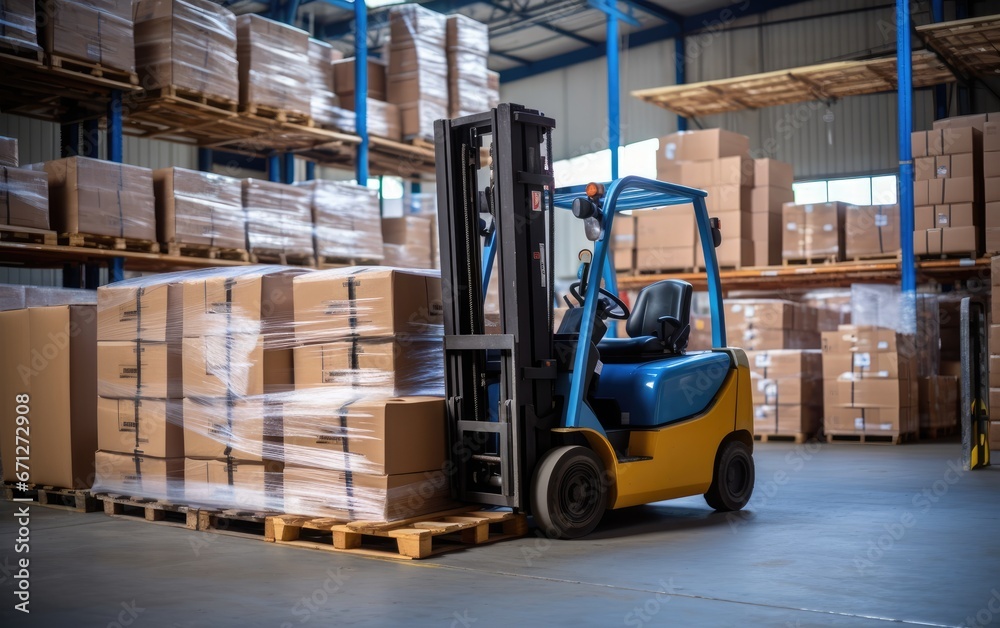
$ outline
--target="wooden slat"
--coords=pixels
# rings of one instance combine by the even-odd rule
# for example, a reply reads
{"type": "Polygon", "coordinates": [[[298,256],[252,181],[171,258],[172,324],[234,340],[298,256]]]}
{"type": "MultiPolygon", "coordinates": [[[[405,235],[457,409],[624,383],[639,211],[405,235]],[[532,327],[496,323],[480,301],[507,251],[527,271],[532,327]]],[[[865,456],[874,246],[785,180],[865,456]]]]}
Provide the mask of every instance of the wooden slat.
{"type": "Polygon", "coordinates": [[[927,46],[935,51],[958,71],[969,77],[995,76],[1000,69],[1000,15],[987,16],[948,22],[930,24],[917,27],[917,33],[927,46]]]}

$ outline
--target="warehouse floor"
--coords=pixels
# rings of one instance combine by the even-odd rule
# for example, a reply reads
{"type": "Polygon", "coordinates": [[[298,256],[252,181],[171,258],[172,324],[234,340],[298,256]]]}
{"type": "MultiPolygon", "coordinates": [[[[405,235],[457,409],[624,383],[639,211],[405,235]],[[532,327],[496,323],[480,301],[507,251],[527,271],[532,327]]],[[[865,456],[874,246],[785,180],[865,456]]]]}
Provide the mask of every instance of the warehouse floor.
{"type": "Polygon", "coordinates": [[[1000,467],[961,474],[957,442],[892,447],[770,444],[757,447],[757,487],[746,514],[712,514],[698,497],[611,513],[592,536],[577,542],[553,542],[534,536],[406,563],[283,547],[254,540],[107,517],[103,513],[78,514],[34,506],[30,516],[30,621],[12,611],[15,562],[13,504],[0,501],[2,626],[257,626],[426,625],[468,627],[578,623],[584,625],[875,625],[888,622],[951,626],[1000,624],[1000,467]]]}

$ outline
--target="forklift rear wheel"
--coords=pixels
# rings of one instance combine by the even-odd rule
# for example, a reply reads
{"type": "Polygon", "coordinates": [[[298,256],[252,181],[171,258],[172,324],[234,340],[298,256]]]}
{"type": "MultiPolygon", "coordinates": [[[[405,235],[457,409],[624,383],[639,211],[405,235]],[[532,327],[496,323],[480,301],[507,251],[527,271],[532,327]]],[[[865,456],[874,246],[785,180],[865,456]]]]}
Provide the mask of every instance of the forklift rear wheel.
{"type": "Polygon", "coordinates": [[[607,508],[607,490],[603,465],[597,454],[588,448],[580,446],[566,446],[553,449],[546,453],[538,464],[534,475],[531,505],[533,514],[540,528],[551,538],[575,539],[587,535],[597,526],[607,508]]]}
{"type": "Polygon", "coordinates": [[[732,440],[724,445],[717,458],[713,481],[708,491],[704,496],[708,505],[717,511],[727,512],[741,510],[748,502],[753,492],[755,477],[754,463],[749,446],[738,440],[732,440]]]}

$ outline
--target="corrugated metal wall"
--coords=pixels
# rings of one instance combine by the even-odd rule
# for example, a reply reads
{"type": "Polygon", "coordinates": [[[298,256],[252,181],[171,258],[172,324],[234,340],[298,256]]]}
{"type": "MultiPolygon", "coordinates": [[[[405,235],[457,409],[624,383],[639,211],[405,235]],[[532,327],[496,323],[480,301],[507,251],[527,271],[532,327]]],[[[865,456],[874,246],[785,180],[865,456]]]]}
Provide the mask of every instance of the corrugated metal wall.
{"type": "MultiPolygon", "coordinates": [[[[749,135],[752,147],[794,164],[797,177],[833,176],[895,169],[898,161],[896,143],[896,97],[892,93],[844,99],[831,107],[833,122],[823,121],[828,108],[817,103],[787,106],[708,117],[699,121],[705,128],[722,127],[749,135]]],[[[750,28],[714,29],[687,39],[687,81],[693,82],[773,70],[838,59],[866,51],[888,51],[895,42],[894,15],[891,3],[881,3],[883,8],[750,28]]],[[[553,141],[557,160],[606,148],[605,62],[604,58],[501,86],[503,99],[539,108],[556,117],[559,127],[553,141]]],[[[629,50],[622,60],[622,121],[624,142],[630,143],[674,132],[677,118],[666,111],[630,97],[630,90],[674,83],[674,41],[669,40],[629,50]]],[[[733,27],[871,7],[871,0],[821,0],[730,22],[733,27]]],[[[929,128],[933,115],[931,93],[923,90],[915,95],[914,128],[929,128]]]]}

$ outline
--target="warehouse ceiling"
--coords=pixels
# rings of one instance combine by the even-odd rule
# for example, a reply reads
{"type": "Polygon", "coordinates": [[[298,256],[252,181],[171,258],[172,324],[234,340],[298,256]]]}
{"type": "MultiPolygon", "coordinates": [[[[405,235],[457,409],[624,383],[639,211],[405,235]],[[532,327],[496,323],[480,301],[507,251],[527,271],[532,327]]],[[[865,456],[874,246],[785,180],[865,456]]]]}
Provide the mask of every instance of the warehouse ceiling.
{"type": "MultiPolygon", "coordinates": [[[[619,33],[633,46],[726,26],[741,18],[798,3],[803,0],[620,0],[545,0],[427,0],[419,3],[443,14],[461,13],[490,25],[490,68],[501,72],[505,82],[604,56],[607,16],[598,6],[610,4],[624,17],[619,33]]],[[[238,14],[253,12],[284,21],[294,14],[294,23],[320,39],[329,41],[348,55],[352,53],[354,32],[353,12],[325,0],[237,0],[233,2],[221,1],[238,14]]],[[[398,0],[369,0],[369,45],[373,51],[385,44],[388,36],[388,15],[392,5],[403,4],[398,0]]]]}

